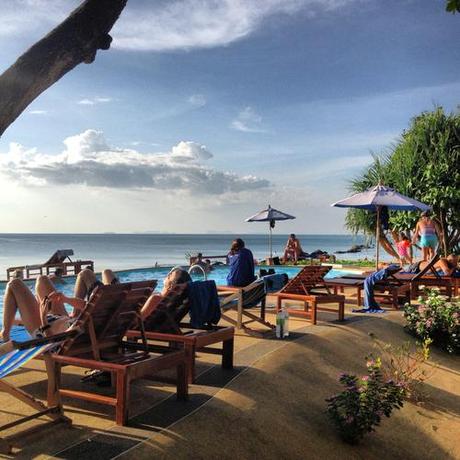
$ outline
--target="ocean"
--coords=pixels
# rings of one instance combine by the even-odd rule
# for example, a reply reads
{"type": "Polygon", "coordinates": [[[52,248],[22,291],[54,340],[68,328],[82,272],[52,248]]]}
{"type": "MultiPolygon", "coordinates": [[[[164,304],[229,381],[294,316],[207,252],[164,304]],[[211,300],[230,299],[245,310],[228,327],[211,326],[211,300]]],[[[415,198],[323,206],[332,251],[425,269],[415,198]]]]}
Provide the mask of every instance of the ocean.
{"type": "MultiPolygon", "coordinates": [[[[268,234],[247,234],[243,235],[221,234],[0,234],[0,279],[6,279],[6,267],[43,263],[58,249],[74,249],[73,260],[94,260],[96,272],[108,267],[117,270],[148,267],[152,267],[156,264],[173,266],[187,263],[186,254],[201,252],[207,256],[227,254],[232,239],[241,237],[257,259],[266,258],[268,251],[268,234]]],[[[305,252],[311,252],[318,249],[332,253],[338,250],[347,250],[353,245],[365,243],[363,236],[341,235],[297,235],[305,252]]],[[[288,234],[274,234],[273,239],[274,255],[282,256],[288,234]]],[[[366,249],[359,253],[338,255],[339,258],[351,259],[374,258],[374,249],[366,249]]]]}

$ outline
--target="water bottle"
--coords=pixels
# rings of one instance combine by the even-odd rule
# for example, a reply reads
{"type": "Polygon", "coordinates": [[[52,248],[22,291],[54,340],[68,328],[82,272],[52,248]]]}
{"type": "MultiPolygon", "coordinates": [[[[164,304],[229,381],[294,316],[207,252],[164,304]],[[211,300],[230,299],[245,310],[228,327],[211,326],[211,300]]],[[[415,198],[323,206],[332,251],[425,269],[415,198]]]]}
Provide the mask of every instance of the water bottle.
{"type": "Polygon", "coordinates": [[[276,338],[282,339],[284,336],[284,319],[285,317],[284,312],[281,308],[281,310],[277,312],[276,319],[276,338]]]}
{"type": "Polygon", "coordinates": [[[284,309],[284,321],[283,334],[283,338],[288,337],[289,335],[289,313],[287,309],[288,308],[284,309]]]}

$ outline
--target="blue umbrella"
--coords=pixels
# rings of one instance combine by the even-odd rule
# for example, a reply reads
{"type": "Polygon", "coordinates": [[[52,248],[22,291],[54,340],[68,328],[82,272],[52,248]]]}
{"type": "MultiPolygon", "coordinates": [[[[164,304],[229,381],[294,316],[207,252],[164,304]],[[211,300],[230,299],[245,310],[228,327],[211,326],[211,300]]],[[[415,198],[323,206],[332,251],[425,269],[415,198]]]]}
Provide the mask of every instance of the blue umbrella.
{"type": "Polygon", "coordinates": [[[277,210],[268,205],[268,208],[246,219],[246,222],[269,222],[269,246],[270,258],[272,258],[272,230],[275,226],[275,221],[278,221],[294,219],[296,218],[293,216],[277,210]]]}
{"type": "Polygon", "coordinates": [[[386,186],[380,184],[364,192],[358,193],[332,204],[332,206],[339,207],[346,207],[371,210],[375,211],[377,215],[376,236],[376,266],[378,269],[379,255],[380,220],[381,207],[386,207],[392,210],[409,211],[413,211],[417,210],[424,211],[431,209],[431,207],[412,198],[405,196],[386,186]]]}

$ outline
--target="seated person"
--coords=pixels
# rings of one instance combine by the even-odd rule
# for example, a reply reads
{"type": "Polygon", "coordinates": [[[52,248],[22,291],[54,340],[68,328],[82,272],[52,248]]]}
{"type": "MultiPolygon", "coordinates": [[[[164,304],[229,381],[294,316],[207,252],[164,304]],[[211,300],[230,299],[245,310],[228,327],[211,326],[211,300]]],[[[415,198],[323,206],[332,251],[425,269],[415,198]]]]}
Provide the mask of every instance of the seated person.
{"type": "Polygon", "coordinates": [[[233,241],[228,255],[228,259],[230,268],[229,273],[227,276],[227,285],[239,287],[244,287],[252,283],[256,278],[254,272],[254,258],[252,253],[249,249],[245,248],[245,242],[239,238],[233,241]]]}
{"type": "Polygon", "coordinates": [[[162,298],[176,285],[190,282],[191,278],[187,271],[180,268],[175,268],[169,272],[164,281],[163,286],[161,293],[153,292],[147,300],[141,310],[141,314],[142,318],[147,318],[152,312],[156,307],[162,298]]]}
{"type": "Polygon", "coordinates": [[[295,264],[303,253],[304,254],[299,240],[297,239],[295,234],[290,234],[285,249],[283,259],[283,263],[285,263],[289,260],[293,260],[295,264]]]}
{"type": "Polygon", "coordinates": [[[11,329],[15,321],[16,312],[19,311],[22,322],[29,333],[35,338],[61,333],[75,326],[75,319],[70,317],[65,308],[64,304],[66,303],[72,306],[75,312],[83,309],[86,304],[84,300],[76,298],[70,298],[59,292],[57,292],[54,286],[47,276],[43,275],[37,279],[36,286],[37,297],[36,298],[26,284],[21,279],[15,279],[9,282],[5,291],[3,309],[3,328],[0,334],[3,341],[9,341],[11,329]]]}

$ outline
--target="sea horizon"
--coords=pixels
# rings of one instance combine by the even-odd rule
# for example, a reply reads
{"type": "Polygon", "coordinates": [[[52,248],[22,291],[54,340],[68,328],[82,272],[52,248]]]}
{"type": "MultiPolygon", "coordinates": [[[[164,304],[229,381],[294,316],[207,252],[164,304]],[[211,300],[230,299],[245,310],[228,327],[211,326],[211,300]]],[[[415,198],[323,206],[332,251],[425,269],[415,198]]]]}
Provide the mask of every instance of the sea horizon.
{"type": "MultiPolygon", "coordinates": [[[[268,256],[268,234],[260,233],[202,233],[198,234],[186,233],[111,233],[0,233],[0,279],[6,279],[6,268],[11,267],[44,263],[57,249],[74,249],[72,260],[94,260],[96,272],[108,267],[117,270],[150,267],[158,265],[188,265],[188,254],[195,254],[200,251],[206,256],[224,256],[228,251],[232,240],[236,237],[241,237],[257,259],[262,260],[268,256]]],[[[343,251],[349,249],[354,245],[366,243],[363,235],[337,234],[297,234],[305,252],[312,252],[319,249],[333,254],[337,251],[343,251]]],[[[281,257],[289,233],[275,233],[273,237],[273,255],[281,257]]],[[[348,259],[373,258],[375,250],[367,249],[357,253],[336,254],[338,258],[348,259]]]]}

